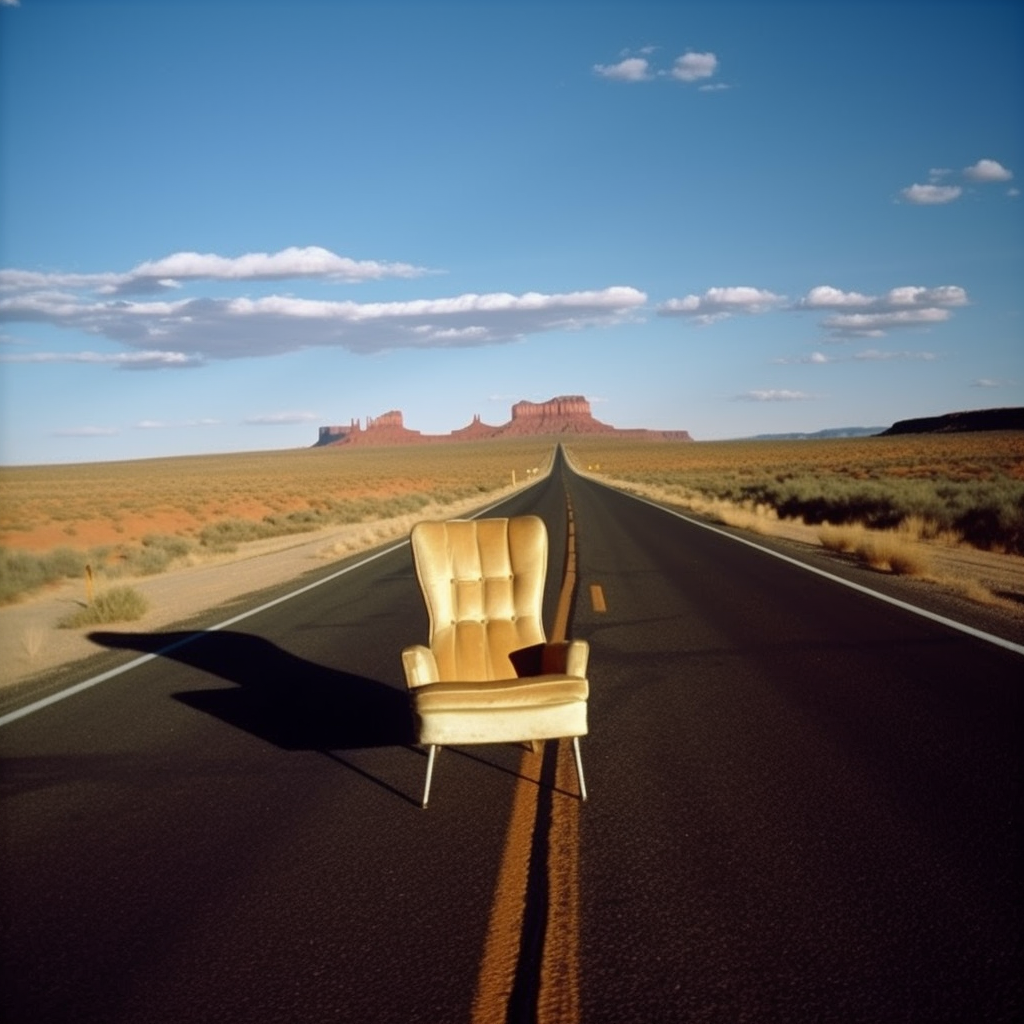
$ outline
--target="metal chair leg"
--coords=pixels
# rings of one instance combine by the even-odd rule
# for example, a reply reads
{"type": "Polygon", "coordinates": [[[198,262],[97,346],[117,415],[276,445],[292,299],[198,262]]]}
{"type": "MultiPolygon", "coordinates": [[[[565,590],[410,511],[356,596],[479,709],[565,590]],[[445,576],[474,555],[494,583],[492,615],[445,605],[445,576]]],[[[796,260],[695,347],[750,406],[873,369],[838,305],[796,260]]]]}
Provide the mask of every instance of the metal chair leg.
{"type": "Polygon", "coordinates": [[[581,801],[587,801],[587,794],[581,758],[579,742],[579,737],[573,737],[572,739],[577,775],[580,789],[581,801]]]}
{"type": "Polygon", "coordinates": [[[425,783],[422,802],[422,808],[426,810],[428,803],[429,793],[431,785],[435,756],[438,749],[438,745],[430,745],[429,749],[425,783]]]}

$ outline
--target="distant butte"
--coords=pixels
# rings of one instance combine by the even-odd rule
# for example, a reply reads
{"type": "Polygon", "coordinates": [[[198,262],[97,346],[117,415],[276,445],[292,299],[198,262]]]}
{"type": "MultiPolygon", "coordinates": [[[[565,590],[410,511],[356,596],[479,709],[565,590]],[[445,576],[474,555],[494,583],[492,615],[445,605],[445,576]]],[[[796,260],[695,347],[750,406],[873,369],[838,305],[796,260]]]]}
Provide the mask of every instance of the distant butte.
{"type": "Polygon", "coordinates": [[[320,426],[318,442],[313,447],[356,444],[373,446],[485,440],[489,439],[560,435],[597,435],[648,440],[692,441],[687,431],[662,431],[642,429],[620,429],[601,422],[593,417],[589,402],[584,396],[561,396],[539,403],[522,400],[511,407],[511,421],[499,426],[486,425],[476,414],[468,425],[444,435],[428,435],[404,427],[402,412],[394,410],[366,420],[364,427],[357,418],[347,426],[320,426]]]}

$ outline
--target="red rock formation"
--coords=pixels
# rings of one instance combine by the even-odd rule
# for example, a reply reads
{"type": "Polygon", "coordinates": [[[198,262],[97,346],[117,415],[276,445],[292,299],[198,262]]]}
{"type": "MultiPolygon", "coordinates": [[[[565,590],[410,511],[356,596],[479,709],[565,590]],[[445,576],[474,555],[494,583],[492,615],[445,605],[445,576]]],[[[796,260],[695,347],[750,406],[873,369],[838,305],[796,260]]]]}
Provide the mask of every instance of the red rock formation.
{"type": "Polygon", "coordinates": [[[504,428],[492,426],[482,423],[480,415],[475,414],[470,424],[465,427],[452,431],[448,438],[455,440],[481,440],[496,436],[504,428]]]}
{"type": "Polygon", "coordinates": [[[424,437],[419,431],[410,430],[404,427],[403,414],[398,410],[393,410],[376,417],[367,417],[365,427],[361,426],[360,421],[354,418],[348,427],[336,426],[320,427],[317,446],[345,444],[372,445],[376,446],[408,444],[435,438],[424,437]]]}
{"type": "Polygon", "coordinates": [[[504,425],[495,427],[483,423],[476,414],[470,424],[447,435],[427,435],[405,428],[401,411],[393,410],[375,418],[367,418],[365,428],[354,418],[349,427],[328,426],[320,427],[318,445],[356,444],[371,445],[391,445],[427,442],[466,441],[502,437],[545,436],[594,434],[650,440],[692,440],[686,431],[655,431],[639,429],[619,429],[596,420],[592,415],[589,402],[584,396],[562,396],[540,403],[521,401],[512,406],[512,420],[504,425]]]}
{"type": "Polygon", "coordinates": [[[404,430],[403,415],[400,410],[392,410],[374,418],[367,418],[366,425],[366,430],[404,430]]]}
{"type": "Polygon", "coordinates": [[[589,402],[584,396],[562,396],[540,403],[521,401],[512,406],[512,421],[501,430],[503,435],[514,436],[530,435],[600,433],[615,432],[615,428],[596,420],[592,415],[589,402]]]}
{"type": "Polygon", "coordinates": [[[349,439],[349,435],[352,428],[340,426],[321,426],[319,429],[319,438],[316,446],[323,446],[333,444],[344,443],[349,439]]]}

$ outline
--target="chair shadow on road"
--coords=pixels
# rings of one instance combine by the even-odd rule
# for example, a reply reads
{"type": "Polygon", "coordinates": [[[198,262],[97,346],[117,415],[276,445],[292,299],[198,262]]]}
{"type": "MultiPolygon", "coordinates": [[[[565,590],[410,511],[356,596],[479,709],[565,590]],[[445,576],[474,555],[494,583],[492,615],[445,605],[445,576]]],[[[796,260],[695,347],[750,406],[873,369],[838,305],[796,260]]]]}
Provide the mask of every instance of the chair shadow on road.
{"type": "Polygon", "coordinates": [[[256,635],[226,630],[203,632],[156,632],[152,633],[92,632],[88,638],[103,647],[155,654],[236,685],[229,687],[185,689],[172,695],[175,700],[248,732],[284,750],[333,751],[392,746],[411,746],[414,740],[409,706],[406,693],[376,680],[305,660],[256,635]]]}

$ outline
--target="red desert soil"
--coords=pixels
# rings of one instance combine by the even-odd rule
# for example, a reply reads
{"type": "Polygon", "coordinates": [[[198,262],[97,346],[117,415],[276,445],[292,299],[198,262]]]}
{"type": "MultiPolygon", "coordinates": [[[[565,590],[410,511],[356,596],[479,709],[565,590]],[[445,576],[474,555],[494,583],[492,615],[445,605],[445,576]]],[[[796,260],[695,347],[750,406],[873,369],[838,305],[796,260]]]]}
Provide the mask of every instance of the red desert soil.
{"type": "Polygon", "coordinates": [[[103,546],[112,546],[138,540],[147,535],[172,535],[183,533],[197,525],[196,518],[180,510],[141,514],[124,514],[113,520],[109,518],[77,519],[72,527],[52,521],[36,525],[29,529],[0,533],[0,545],[18,550],[41,553],[65,546],[83,550],[103,546]]]}

